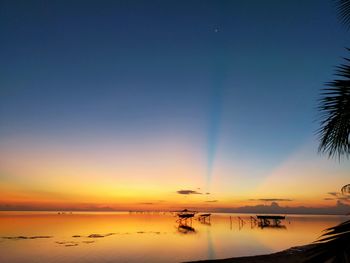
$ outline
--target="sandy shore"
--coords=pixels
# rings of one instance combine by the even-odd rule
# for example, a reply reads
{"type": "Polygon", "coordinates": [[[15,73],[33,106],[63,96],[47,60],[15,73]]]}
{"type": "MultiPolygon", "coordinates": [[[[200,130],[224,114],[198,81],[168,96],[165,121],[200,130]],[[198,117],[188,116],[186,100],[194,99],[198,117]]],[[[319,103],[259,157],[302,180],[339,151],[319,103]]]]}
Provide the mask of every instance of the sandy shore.
{"type": "Polygon", "coordinates": [[[283,251],[271,254],[254,256],[242,257],[223,259],[212,260],[208,260],[194,261],[197,262],[202,262],[200,263],[208,262],[217,263],[215,262],[222,263],[271,263],[269,262],[278,263],[301,263],[306,259],[305,255],[305,251],[311,247],[313,246],[311,245],[305,245],[307,246],[293,247],[291,248],[283,251]]]}

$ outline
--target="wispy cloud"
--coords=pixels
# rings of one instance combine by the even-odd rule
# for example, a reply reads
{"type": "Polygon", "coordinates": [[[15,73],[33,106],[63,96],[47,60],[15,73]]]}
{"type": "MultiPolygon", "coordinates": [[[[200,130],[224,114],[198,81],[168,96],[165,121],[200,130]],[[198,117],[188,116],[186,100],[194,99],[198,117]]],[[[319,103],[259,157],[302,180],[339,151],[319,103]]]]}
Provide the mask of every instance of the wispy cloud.
{"type": "Polygon", "coordinates": [[[194,190],[178,190],[177,193],[183,195],[199,194],[203,194],[194,190]]]}
{"type": "Polygon", "coordinates": [[[214,203],[219,201],[217,200],[207,200],[209,201],[204,201],[208,203],[214,203]]]}
{"type": "Polygon", "coordinates": [[[324,200],[336,200],[348,202],[350,201],[350,196],[342,194],[343,193],[337,192],[327,192],[329,193],[326,193],[330,195],[334,197],[332,198],[324,198],[324,200]]]}
{"type": "Polygon", "coordinates": [[[328,192],[329,195],[337,197],[342,194],[338,192],[328,192]]]}
{"type": "Polygon", "coordinates": [[[293,201],[293,199],[276,198],[261,198],[259,199],[249,199],[249,201],[256,201],[271,202],[280,202],[293,201]]]}

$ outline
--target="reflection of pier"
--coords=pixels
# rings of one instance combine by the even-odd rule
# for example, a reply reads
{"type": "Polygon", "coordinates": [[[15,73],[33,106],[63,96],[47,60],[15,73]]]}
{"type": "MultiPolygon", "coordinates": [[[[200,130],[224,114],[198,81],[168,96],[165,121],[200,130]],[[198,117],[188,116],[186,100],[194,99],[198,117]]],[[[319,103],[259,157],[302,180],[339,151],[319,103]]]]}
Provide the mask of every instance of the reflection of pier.
{"type": "Polygon", "coordinates": [[[258,215],[256,216],[259,222],[258,223],[259,226],[263,228],[264,227],[281,227],[282,220],[286,219],[285,218],[285,216],[273,215],[258,215]]]}
{"type": "Polygon", "coordinates": [[[283,230],[285,230],[288,228],[284,225],[270,225],[266,226],[260,226],[261,229],[268,228],[283,230]]]}
{"type": "MultiPolygon", "coordinates": [[[[286,229],[286,225],[282,225],[282,220],[284,220],[286,216],[274,215],[257,215],[256,217],[252,216],[248,217],[250,218],[245,220],[250,220],[251,229],[255,228],[257,226],[261,228],[273,228],[286,229]]],[[[246,222],[243,218],[239,217],[238,218],[239,230],[241,230],[246,223],[246,222]]],[[[232,220],[230,216],[230,220],[231,230],[232,228],[232,220]]]]}
{"type": "Polygon", "coordinates": [[[241,230],[246,222],[240,217],[238,217],[239,229],[240,230],[241,230]]]}

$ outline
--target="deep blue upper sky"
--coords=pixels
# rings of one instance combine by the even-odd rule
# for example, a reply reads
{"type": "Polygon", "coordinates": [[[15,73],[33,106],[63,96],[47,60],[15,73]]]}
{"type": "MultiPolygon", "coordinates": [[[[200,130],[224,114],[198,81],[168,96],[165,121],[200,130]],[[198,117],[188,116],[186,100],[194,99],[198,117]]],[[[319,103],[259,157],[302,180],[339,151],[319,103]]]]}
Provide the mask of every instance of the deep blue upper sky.
{"type": "Polygon", "coordinates": [[[332,78],[334,66],[342,62],[341,56],[348,56],[345,48],[350,43],[349,34],[337,19],[333,4],[331,0],[285,1],[203,1],[187,1],[0,1],[0,141],[12,136],[71,136],[83,132],[97,135],[107,132],[117,136],[121,134],[155,136],[168,132],[186,134],[190,137],[202,136],[207,139],[203,142],[208,152],[208,166],[211,166],[219,141],[232,151],[232,159],[236,156],[249,157],[259,156],[267,160],[277,160],[289,154],[306,141],[313,137],[318,126],[316,105],[320,89],[324,83],[332,78]]]}

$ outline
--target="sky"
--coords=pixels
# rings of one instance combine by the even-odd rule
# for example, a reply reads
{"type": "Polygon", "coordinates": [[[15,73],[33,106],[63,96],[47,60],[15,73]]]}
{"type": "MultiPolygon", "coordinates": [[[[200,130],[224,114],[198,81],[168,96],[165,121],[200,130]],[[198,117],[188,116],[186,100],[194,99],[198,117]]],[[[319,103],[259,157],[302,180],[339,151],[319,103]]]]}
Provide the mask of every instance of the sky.
{"type": "Polygon", "coordinates": [[[13,209],[141,210],[176,209],[184,207],[221,210],[249,206],[318,207],[331,209],[349,201],[338,193],[342,185],[350,182],[350,160],[333,160],[317,153],[318,144],[316,132],[319,126],[317,107],[320,91],[326,81],[334,79],[334,70],[349,53],[345,48],[350,42],[350,34],[338,20],[333,1],[328,0],[288,1],[269,0],[265,1],[193,1],[6,1],[0,0],[0,170],[0,210],[13,209]]]}

